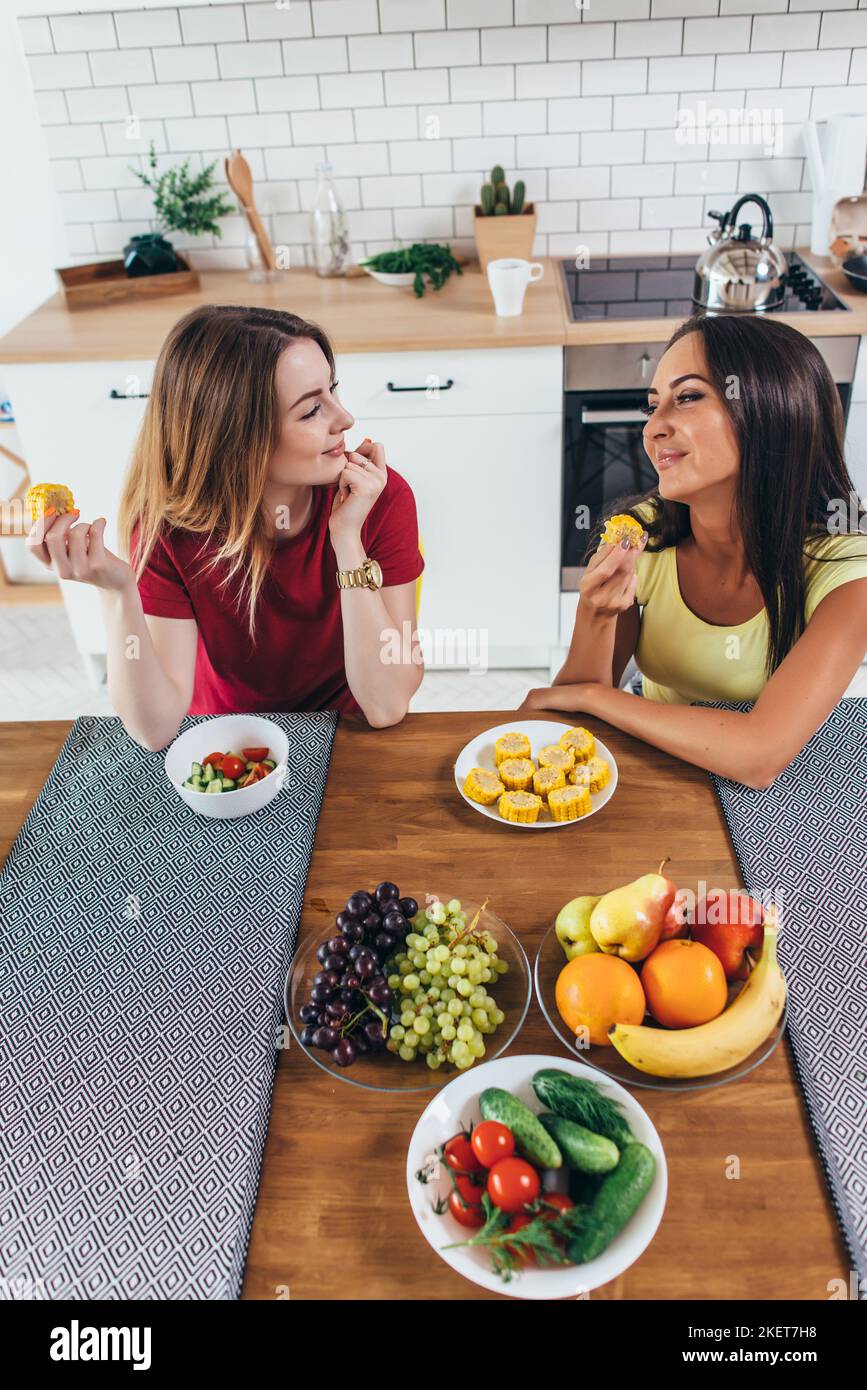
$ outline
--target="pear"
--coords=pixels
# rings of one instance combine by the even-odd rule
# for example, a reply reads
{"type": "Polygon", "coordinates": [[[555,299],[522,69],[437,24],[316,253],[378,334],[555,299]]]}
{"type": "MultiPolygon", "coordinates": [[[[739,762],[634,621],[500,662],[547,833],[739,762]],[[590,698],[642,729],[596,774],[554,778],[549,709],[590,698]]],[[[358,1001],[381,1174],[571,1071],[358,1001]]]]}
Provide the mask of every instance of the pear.
{"type": "Polygon", "coordinates": [[[635,962],[645,959],[660,941],[666,916],[675,899],[676,885],[661,874],[667,859],[660,864],[659,871],[643,875],[637,879],[604,895],[593,909],[590,918],[590,931],[603,952],[617,955],[626,961],[635,962]]]}
{"type": "Polygon", "coordinates": [[[555,922],[555,933],[569,961],[586,953],[596,952],[600,949],[590,930],[590,918],[592,911],[600,900],[600,896],[580,896],[567,903],[561,910],[555,922]]]}

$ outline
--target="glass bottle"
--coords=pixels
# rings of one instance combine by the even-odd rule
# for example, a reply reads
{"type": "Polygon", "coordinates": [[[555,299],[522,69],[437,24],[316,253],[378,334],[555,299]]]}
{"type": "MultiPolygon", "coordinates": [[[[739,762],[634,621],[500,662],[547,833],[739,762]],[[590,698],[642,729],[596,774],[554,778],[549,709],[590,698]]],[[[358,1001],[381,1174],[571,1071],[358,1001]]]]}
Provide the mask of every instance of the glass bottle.
{"type": "Polygon", "coordinates": [[[333,181],[331,163],[319,163],[317,167],[318,186],[311,216],[311,234],[314,262],[319,276],[337,276],[345,274],[350,259],[350,245],[347,218],[339,199],[333,181]]]}

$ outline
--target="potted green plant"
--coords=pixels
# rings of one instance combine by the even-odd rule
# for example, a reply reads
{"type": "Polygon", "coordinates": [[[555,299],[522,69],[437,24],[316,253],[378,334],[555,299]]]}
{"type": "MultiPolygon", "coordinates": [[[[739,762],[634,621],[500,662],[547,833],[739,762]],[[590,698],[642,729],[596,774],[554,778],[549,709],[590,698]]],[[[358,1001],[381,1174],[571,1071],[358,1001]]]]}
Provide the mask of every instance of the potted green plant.
{"type": "Polygon", "coordinates": [[[521,179],[515,183],[514,191],[510,191],[502,165],[495,165],[491,171],[490,179],[481,186],[480,203],[475,206],[474,228],[475,240],[482,271],[486,271],[489,260],[507,257],[530,259],[536,232],[536,216],[534,204],[525,202],[525,185],[521,179]]]}
{"type": "Polygon", "coordinates": [[[179,164],[158,174],[155,146],[151,141],[149,155],[150,173],[144,173],[130,165],[131,170],[153,194],[155,212],[160,230],[133,236],[124,248],[124,264],[127,274],[132,277],[171,273],[188,268],[163,233],[173,231],[196,235],[211,233],[219,237],[223,235],[217,219],[236,210],[220,191],[212,192],[214,161],[195,176],[189,174],[189,156],[179,164]]]}

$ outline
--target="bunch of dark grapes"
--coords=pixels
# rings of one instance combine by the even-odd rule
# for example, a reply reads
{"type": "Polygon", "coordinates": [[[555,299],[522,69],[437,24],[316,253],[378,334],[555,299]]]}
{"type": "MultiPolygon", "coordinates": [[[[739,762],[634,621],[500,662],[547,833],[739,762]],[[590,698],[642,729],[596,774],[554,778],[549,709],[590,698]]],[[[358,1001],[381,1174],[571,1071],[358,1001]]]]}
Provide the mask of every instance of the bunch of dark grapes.
{"type": "Polygon", "coordinates": [[[362,889],[353,893],[335,920],[338,933],[319,946],[316,955],[322,969],[314,976],[309,1003],[300,1008],[303,1044],[328,1052],[337,1066],[350,1066],[361,1054],[384,1050],[394,997],[382,967],[410,931],[410,921],[419,911],[418,903],[410,897],[401,898],[396,884],[386,881],[379,884],[372,895],[362,889]]]}

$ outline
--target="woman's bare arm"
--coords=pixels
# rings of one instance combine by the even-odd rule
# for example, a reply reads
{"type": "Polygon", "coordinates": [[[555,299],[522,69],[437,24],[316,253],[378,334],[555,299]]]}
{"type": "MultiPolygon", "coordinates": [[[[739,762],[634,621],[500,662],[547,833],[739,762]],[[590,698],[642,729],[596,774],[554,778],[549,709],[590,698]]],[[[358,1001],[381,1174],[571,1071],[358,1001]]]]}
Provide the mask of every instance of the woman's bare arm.
{"type": "Polygon", "coordinates": [[[530,692],[524,708],[581,712],[595,716],[683,760],[758,789],[768,787],[791,762],[839,702],[867,652],[867,578],[840,585],[820,602],[805,630],[773,675],[749,712],[724,711],[651,701],[598,683],[579,683],[530,692]]]}
{"type": "Polygon", "coordinates": [[[553,681],[554,687],[592,681],[607,685],[618,684],[637,641],[637,607],[635,603],[637,580],[637,562],[642,549],[603,545],[591,557],[582,580],[570,648],[563,666],[553,681]],[[627,650],[629,638],[634,633],[631,651],[627,650]],[[627,621],[627,617],[633,609],[635,615],[627,621]]]}
{"type": "MultiPolygon", "coordinates": [[[[375,727],[386,727],[402,721],[423,676],[421,654],[414,642],[416,635],[415,604],[416,582],[412,582],[377,590],[355,589],[342,590],[340,595],[344,637],[344,661],[349,688],[369,723],[375,727]]],[[[335,546],[338,564],[341,570],[360,567],[366,557],[360,542],[335,546]]]]}
{"type": "Polygon", "coordinates": [[[137,587],[134,583],[130,588],[101,592],[107,640],[107,679],[109,698],[131,737],[149,750],[157,751],[167,746],[175,737],[192,700],[198,631],[195,619],[165,618],[145,615],[137,587]]]}

